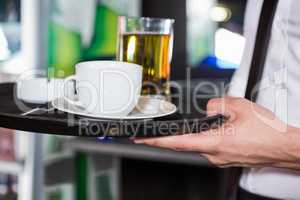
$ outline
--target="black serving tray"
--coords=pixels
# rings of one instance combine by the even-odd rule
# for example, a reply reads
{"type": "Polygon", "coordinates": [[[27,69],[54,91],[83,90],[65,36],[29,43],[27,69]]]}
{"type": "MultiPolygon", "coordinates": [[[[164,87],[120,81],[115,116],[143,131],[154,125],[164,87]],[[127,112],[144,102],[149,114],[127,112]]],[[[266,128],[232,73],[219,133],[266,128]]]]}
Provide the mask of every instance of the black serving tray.
{"type": "Polygon", "coordinates": [[[106,136],[111,137],[131,137],[135,136],[140,137],[153,137],[174,135],[190,133],[198,133],[218,126],[225,121],[225,116],[219,115],[208,117],[204,114],[197,113],[193,111],[189,114],[182,113],[178,112],[172,115],[161,118],[133,121],[135,120],[130,120],[126,121],[122,120],[107,120],[86,118],[70,114],[55,110],[34,113],[24,116],[22,114],[37,107],[45,108],[49,108],[49,105],[26,104],[25,102],[21,101],[16,98],[16,83],[2,83],[0,86],[0,127],[30,132],[51,134],[88,137],[102,137],[106,136]]]}

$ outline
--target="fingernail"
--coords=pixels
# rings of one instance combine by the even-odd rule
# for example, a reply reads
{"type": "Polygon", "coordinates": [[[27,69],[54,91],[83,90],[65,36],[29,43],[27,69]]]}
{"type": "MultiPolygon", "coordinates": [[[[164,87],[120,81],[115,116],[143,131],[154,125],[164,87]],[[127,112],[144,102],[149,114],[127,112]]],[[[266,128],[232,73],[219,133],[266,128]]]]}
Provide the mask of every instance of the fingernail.
{"type": "Polygon", "coordinates": [[[145,143],[144,140],[134,140],[134,143],[139,144],[144,144],[145,143]]]}

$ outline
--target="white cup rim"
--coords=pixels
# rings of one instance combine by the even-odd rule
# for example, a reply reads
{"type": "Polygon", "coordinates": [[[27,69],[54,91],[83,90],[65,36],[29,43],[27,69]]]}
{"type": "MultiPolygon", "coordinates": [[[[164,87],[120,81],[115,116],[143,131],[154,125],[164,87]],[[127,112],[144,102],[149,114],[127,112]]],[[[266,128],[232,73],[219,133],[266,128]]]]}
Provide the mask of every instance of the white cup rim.
{"type": "Polygon", "coordinates": [[[134,63],[125,62],[121,61],[107,61],[103,60],[99,61],[100,60],[96,61],[88,61],[77,63],[75,66],[76,70],[78,68],[83,68],[81,67],[92,69],[120,69],[120,67],[124,67],[125,65],[126,69],[129,69],[142,70],[142,66],[134,63]],[[106,65],[110,64],[109,65],[109,66],[106,65]]]}

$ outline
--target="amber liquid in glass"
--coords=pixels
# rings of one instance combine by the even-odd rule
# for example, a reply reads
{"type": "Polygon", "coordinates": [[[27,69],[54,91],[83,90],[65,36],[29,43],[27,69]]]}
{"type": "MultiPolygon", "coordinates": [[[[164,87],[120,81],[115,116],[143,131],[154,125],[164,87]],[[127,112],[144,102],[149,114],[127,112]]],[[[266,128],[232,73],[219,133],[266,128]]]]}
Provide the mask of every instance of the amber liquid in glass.
{"type": "Polygon", "coordinates": [[[145,95],[151,94],[156,95],[169,95],[170,89],[168,84],[170,75],[170,44],[171,36],[164,34],[142,33],[128,33],[122,35],[119,48],[118,59],[122,61],[134,63],[139,64],[143,66],[143,83],[142,94],[145,95]]]}

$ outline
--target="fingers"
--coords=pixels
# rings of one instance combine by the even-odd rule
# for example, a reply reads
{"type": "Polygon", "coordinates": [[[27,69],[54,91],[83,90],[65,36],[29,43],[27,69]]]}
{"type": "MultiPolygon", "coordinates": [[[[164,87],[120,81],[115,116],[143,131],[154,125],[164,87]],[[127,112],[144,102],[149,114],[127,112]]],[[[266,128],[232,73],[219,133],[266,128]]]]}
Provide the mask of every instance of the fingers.
{"type": "Polygon", "coordinates": [[[175,150],[183,151],[196,152],[212,154],[216,152],[218,143],[218,137],[212,136],[213,135],[208,135],[207,132],[206,133],[194,134],[185,135],[177,136],[173,136],[157,138],[149,139],[139,139],[135,140],[135,143],[141,143],[149,145],[163,148],[167,148],[175,150]]]}

